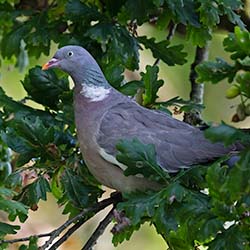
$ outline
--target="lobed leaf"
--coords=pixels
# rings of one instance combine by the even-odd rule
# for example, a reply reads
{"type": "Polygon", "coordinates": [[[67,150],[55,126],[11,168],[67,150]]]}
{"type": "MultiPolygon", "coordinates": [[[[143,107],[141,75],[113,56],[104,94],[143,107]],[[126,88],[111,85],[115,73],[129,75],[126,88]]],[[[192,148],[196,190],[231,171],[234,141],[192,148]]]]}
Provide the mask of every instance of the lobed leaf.
{"type": "Polygon", "coordinates": [[[29,70],[29,74],[26,75],[24,81],[22,81],[22,83],[29,96],[35,101],[39,103],[54,109],[56,109],[60,99],[60,96],[65,92],[69,91],[69,83],[67,77],[59,79],[55,73],[55,72],[51,70],[45,71],[41,70],[41,67],[36,66],[36,67],[29,70]]]}
{"type": "Polygon", "coordinates": [[[236,74],[237,70],[232,66],[222,59],[217,57],[215,62],[204,62],[198,65],[195,70],[198,74],[197,82],[201,83],[206,82],[217,83],[222,80],[226,78],[228,78],[229,82],[232,82],[236,74]]]}
{"type": "Polygon", "coordinates": [[[118,142],[116,146],[118,153],[116,156],[117,160],[127,166],[127,168],[124,172],[125,175],[132,175],[141,174],[145,177],[150,179],[154,179],[158,181],[162,180],[167,182],[169,176],[167,172],[163,170],[160,166],[157,165],[155,147],[151,144],[145,144],[141,143],[138,139],[134,138],[135,139],[129,140],[125,139],[118,142]]]}
{"type": "Polygon", "coordinates": [[[42,176],[40,176],[33,182],[25,187],[22,191],[16,198],[18,200],[24,204],[30,207],[36,206],[38,203],[40,199],[45,201],[46,199],[47,201],[47,192],[51,192],[50,186],[48,180],[42,176]]]}
{"type": "Polygon", "coordinates": [[[83,178],[72,170],[70,169],[65,169],[62,175],[62,184],[65,194],[72,204],[77,208],[84,208],[88,206],[94,202],[101,196],[102,192],[102,190],[95,186],[94,186],[84,183],[83,178]]]}
{"type": "Polygon", "coordinates": [[[150,38],[149,40],[146,36],[142,36],[137,38],[137,40],[141,43],[147,48],[151,50],[154,57],[160,59],[168,65],[171,66],[178,65],[182,65],[187,62],[186,59],[187,53],[182,51],[184,47],[183,45],[169,46],[169,41],[165,40],[157,43],[155,42],[155,38],[150,38]]]}
{"type": "Polygon", "coordinates": [[[143,105],[146,106],[154,103],[157,98],[158,98],[157,93],[160,87],[164,84],[163,80],[158,80],[158,74],[159,70],[158,66],[151,66],[147,65],[146,68],[146,73],[141,73],[142,78],[141,80],[144,84],[144,88],[145,90],[143,96],[143,105]]]}
{"type": "Polygon", "coordinates": [[[213,142],[224,142],[225,146],[228,146],[238,141],[247,142],[249,143],[250,141],[250,136],[246,133],[243,132],[238,129],[228,125],[224,123],[223,123],[218,126],[214,127],[211,127],[205,130],[204,135],[208,138],[213,142]]]}
{"type": "MultiPolygon", "coordinates": [[[[15,231],[20,229],[20,226],[7,224],[7,223],[0,222],[0,238],[8,234],[16,234],[17,232],[18,231],[15,231]]],[[[1,249],[1,245],[0,247],[1,249]]]]}

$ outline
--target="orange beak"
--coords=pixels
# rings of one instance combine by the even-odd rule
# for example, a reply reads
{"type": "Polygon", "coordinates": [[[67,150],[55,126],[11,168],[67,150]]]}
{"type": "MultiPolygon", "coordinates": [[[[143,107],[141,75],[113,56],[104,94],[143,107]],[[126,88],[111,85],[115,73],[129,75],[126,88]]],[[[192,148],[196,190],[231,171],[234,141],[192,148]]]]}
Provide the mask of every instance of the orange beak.
{"type": "Polygon", "coordinates": [[[53,68],[58,66],[58,62],[61,61],[55,58],[52,58],[49,62],[45,63],[42,67],[42,70],[46,70],[50,68],[53,68]]]}

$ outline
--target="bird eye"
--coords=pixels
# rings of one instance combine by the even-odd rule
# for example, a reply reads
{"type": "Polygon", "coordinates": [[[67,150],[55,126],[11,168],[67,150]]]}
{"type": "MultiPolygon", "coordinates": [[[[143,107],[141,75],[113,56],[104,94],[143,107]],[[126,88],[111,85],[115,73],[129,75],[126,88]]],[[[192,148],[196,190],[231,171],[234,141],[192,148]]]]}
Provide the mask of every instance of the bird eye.
{"type": "Polygon", "coordinates": [[[73,52],[71,51],[70,51],[66,54],[70,57],[74,56],[73,55],[73,52]]]}

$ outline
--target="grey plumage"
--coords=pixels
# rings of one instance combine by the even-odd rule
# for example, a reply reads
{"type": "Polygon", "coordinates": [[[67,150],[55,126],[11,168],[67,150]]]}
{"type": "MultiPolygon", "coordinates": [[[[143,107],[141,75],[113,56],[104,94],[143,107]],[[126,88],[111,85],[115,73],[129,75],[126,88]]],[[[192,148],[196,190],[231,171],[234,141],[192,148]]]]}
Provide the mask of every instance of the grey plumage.
{"type": "Polygon", "coordinates": [[[212,144],[211,142],[206,139],[201,131],[183,122],[176,120],[169,116],[152,110],[147,110],[129,100],[127,102],[118,104],[110,109],[103,115],[98,133],[97,142],[108,153],[114,155],[116,154],[115,146],[119,139],[132,138],[137,138],[145,144],[154,144],[156,149],[158,162],[160,166],[161,166],[169,172],[172,173],[178,172],[182,168],[186,168],[199,163],[205,163],[228,153],[229,149],[224,147],[221,143],[212,144]],[[112,130],[109,128],[112,123],[112,130]]]}
{"type": "Polygon", "coordinates": [[[124,176],[121,164],[115,159],[117,142],[121,139],[137,138],[145,144],[154,144],[156,149],[158,163],[162,168],[171,173],[177,172],[182,168],[188,168],[195,164],[208,162],[218,157],[237,151],[236,145],[226,149],[220,142],[214,144],[204,138],[203,132],[198,129],[158,111],[150,110],[140,106],[132,100],[118,92],[109,85],[97,63],[89,53],[84,49],[78,46],[67,46],[58,50],[53,59],[48,62],[43,68],[58,67],[70,74],[73,79],[75,84],[74,93],[74,106],[76,123],[78,138],[83,155],[90,170],[97,179],[103,184],[121,191],[132,191],[136,189],[158,188],[157,184],[135,176],[124,176]]]}

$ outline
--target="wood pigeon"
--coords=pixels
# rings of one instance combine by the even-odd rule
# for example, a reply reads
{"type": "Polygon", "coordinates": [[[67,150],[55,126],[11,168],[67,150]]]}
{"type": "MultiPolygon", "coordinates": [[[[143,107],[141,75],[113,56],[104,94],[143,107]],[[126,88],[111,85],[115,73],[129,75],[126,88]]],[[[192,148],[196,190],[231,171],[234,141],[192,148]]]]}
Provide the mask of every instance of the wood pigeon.
{"type": "Polygon", "coordinates": [[[184,168],[189,168],[193,165],[208,162],[218,157],[228,154],[235,153],[238,149],[236,145],[226,148],[220,143],[213,143],[206,139],[200,130],[159,111],[147,109],[139,105],[132,99],[122,94],[110,86],[96,61],[87,50],[79,46],[66,46],[59,49],[50,61],[43,66],[43,70],[51,68],[58,68],[68,73],[72,78],[74,82],[74,109],[77,134],[82,154],[91,173],[104,185],[123,192],[129,192],[137,190],[154,189],[159,188],[159,184],[144,178],[136,176],[125,176],[123,172],[127,166],[117,161],[116,156],[117,152],[116,147],[117,142],[121,139],[129,139],[138,138],[142,143],[149,144],[154,144],[156,151],[158,164],[169,173],[175,173],[184,168]]]}

